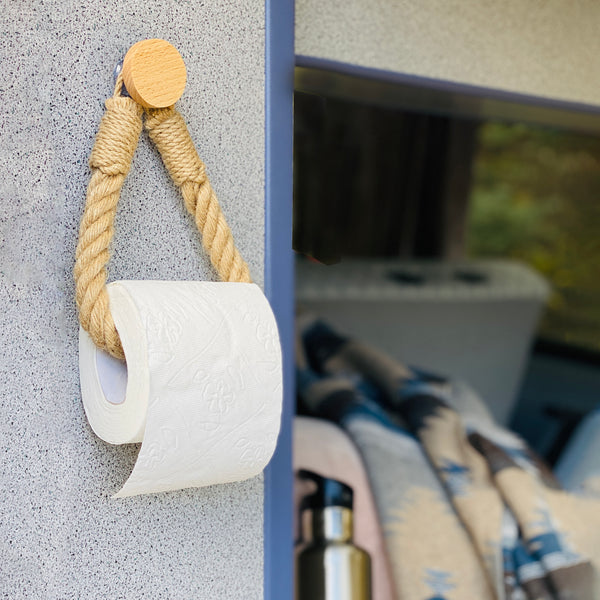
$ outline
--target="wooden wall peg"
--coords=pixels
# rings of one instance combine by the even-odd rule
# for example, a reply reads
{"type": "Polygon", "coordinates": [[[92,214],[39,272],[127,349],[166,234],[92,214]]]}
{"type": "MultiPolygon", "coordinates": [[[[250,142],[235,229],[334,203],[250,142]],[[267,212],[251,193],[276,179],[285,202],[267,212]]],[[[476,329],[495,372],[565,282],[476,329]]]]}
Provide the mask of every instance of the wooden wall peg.
{"type": "Polygon", "coordinates": [[[129,49],[124,59],[122,72],[125,87],[130,96],[137,102],[147,108],[165,108],[173,105],[182,96],[186,82],[186,69],[184,61],[176,48],[166,41],[161,39],[148,39],[139,41],[129,49]]]}

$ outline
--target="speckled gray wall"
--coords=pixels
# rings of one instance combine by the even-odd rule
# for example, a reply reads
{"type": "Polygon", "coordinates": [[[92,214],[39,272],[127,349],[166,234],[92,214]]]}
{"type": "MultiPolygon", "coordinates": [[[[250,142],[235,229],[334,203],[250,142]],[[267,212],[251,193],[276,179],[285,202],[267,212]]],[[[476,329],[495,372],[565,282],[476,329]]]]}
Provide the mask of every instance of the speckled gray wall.
{"type": "Polygon", "coordinates": [[[596,0],[457,0],[296,0],[296,53],[369,67],[552,98],[600,105],[600,35],[600,3],[596,0]]]}
{"type": "MultiPolygon", "coordinates": [[[[73,296],[72,270],[77,233],[88,176],[87,160],[106,97],[112,92],[112,68],[132,43],[145,37],[164,37],[179,47],[188,67],[188,85],[180,105],[241,249],[257,282],[263,281],[264,89],[264,3],[260,0],[161,1],[111,0],[92,2],[3,0],[0,5],[0,294],[0,597],[14,599],[141,599],[262,599],[263,486],[261,478],[238,484],[114,501],[108,497],[125,479],[135,460],[135,447],[111,447],[95,437],[87,424],[80,400],[77,363],[77,322],[73,296]]],[[[215,279],[195,230],[154,149],[143,134],[119,207],[110,278],[215,279]]]]}

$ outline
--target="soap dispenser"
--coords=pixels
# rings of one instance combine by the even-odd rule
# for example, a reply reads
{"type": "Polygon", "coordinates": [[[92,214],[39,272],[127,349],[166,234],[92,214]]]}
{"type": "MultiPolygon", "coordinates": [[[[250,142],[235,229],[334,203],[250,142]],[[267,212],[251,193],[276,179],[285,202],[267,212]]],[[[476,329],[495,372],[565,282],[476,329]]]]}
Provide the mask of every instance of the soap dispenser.
{"type": "Polygon", "coordinates": [[[365,551],[353,544],[353,492],[349,486],[336,480],[323,477],[310,471],[303,470],[298,473],[300,478],[314,482],[317,490],[304,498],[301,507],[304,516],[308,513],[311,535],[307,545],[301,550],[297,557],[296,582],[296,600],[371,600],[371,572],[370,557],[365,551]]]}

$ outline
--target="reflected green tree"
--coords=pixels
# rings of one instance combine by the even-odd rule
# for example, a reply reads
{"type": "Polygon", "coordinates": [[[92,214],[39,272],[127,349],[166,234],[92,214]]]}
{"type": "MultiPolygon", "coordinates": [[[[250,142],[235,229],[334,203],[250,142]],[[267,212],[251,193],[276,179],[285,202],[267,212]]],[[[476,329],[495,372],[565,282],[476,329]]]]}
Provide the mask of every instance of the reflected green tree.
{"type": "Polygon", "coordinates": [[[517,124],[491,123],[481,125],[478,134],[478,149],[475,160],[468,230],[468,247],[470,255],[484,257],[509,257],[527,262],[547,277],[554,291],[541,326],[541,335],[554,340],[600,351],[600,138],[517,124]]]}

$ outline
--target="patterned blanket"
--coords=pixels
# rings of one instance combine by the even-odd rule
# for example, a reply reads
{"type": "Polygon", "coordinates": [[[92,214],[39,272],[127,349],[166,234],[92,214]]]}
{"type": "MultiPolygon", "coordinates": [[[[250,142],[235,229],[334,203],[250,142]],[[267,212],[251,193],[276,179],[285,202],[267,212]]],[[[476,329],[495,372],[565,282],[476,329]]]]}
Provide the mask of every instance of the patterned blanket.
{"type": "Polygon", "coordinates": [[[297,353],[297,383],[300,408],[305,413],[333,421],[348,432],[362,455],[376,500],[399,600],[592,600],[600,598],[600,485],[592,481],[576,495],[562,490],[549,469],[518,436],[495,424],[487,409],[468,386],[404,366],[372,348],[339,335],[323,323],[305,317],[300,320],[297,353]]]}

